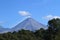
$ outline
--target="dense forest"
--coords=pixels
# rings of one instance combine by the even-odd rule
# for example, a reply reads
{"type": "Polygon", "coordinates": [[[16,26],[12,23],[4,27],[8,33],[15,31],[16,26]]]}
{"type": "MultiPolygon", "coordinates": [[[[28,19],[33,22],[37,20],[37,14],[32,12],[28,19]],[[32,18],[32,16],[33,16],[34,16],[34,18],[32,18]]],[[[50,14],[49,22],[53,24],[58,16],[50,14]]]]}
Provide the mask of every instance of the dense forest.
{"type": "MultiPolygon", "coordinates": [[[[35,31],[35,32],[27,30],[23,30],[23,29],[17,32],[15,32],[15,31],[11,33],[11,32],[0,34],[0,40],[60,40],[60,19],[56,18],[56,19],[49,20],[48,23],[48,28],[47,29],[41,28],[40,29],[35,31]]],[[[37,25],[37,27],[38,27],[38,26],[37,25]]]]}

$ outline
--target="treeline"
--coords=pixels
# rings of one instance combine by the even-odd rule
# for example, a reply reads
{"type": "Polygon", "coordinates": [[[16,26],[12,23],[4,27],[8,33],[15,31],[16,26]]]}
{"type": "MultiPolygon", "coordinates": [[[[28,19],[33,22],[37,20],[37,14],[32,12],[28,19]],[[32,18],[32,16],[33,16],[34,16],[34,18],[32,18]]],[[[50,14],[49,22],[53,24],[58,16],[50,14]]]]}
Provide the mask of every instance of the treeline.
{"type": "MultiPolygon", "coordinates": [[[[11,32],[6,33],[2,34],[0,34],[0,40],[60,40],[60,19],[56,18],[58,19],[53,19],[48,21],[48,28],[46,29],[41,28],[38,30],[37,30],[34,32],[27,30],[23,30],[23,29],[17,32],[15,32],[15,31],[11,33],[11,32]]],[[[38,26],[37,25],[37,27],[38,27],[38,26]]]]}

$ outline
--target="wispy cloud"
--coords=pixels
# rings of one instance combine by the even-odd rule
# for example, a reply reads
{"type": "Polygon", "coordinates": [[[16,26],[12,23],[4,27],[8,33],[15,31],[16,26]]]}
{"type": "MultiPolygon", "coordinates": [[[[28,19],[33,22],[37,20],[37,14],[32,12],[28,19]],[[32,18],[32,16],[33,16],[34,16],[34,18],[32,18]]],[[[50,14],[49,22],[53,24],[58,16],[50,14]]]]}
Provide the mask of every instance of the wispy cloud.
{"type": "Polygon", "coordinates": [[[4,24],[6,22],[0,21],[0,24],[4,24]]]}
{"type": "Polygon", "coordinates": [[[50,20],[54,18],[57,19],[55,18],[60,18],[60,16],[48,15],[43,18],[49,20],[50,20]]]}
{"type": "Polygon", "coordinates": [[[18,13],[22,16],[28,17],[31,16],[30,12],[26,11],[19,11],[18,13]]]}

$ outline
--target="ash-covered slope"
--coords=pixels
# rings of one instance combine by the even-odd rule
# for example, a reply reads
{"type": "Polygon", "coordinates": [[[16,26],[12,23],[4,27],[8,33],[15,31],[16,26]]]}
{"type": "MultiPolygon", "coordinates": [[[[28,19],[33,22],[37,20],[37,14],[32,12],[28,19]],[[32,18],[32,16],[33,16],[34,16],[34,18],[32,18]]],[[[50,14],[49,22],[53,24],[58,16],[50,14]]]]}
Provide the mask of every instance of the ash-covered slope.
{"type": "Polygon", "coordinates": [[[37,30],[41,28],[45,28],[47,27],[42,24],[36,21],[32,18],[28,18],[22,22],[18,24],[10,30],[15,31],[17,31],[22,29],[27,30],[28,30],[32,31],[37,30]]]}

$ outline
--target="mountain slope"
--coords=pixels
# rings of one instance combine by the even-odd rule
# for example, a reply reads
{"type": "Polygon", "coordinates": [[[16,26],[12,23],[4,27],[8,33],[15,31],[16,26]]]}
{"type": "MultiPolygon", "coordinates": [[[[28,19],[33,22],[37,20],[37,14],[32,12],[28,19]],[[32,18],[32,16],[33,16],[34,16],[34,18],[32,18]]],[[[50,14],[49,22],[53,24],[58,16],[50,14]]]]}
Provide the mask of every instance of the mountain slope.
{"type": "Polygon", "coordinates": [[[0,27],[0,33],[5,33],[9,31],[11,29],[7,28],[3,28],[1,25],[0,27]]]}
{"type": "Polygon", "coordinates": [[[10,30],[13,31],[17,31],[22,29],[27,30],[28,30],[32,31],[37,30],[41,28],[45,28],[47,27],[42,24],[36,21],[32,18],[28,18],[22,22],[18,24],[10,30]]]}

